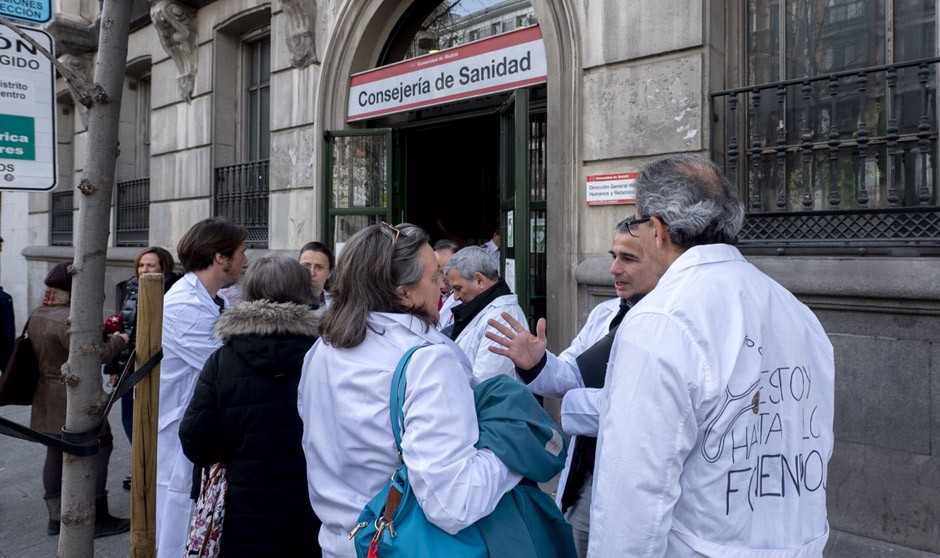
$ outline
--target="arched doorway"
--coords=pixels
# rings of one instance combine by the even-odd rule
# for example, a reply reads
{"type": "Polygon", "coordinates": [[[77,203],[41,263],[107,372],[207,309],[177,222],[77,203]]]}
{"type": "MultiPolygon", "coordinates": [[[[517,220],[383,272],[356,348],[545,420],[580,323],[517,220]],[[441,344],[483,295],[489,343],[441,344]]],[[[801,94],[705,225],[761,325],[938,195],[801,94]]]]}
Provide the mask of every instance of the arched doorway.
{"type": "MultiPolygon", "coordinates": [[[[492,139],[473,149],[500,149],[495,166],[488,154],[485,162],[472,170],[482,176],[517,174],[527,166],[506,166],[507,157],[514,152],[518,160],[525,160],[526,142],[507,141],[503,127],[517,116],[518,107],[542,112],[536,125],[542,140],[541,199],[536,201],[537,215],[531,215],[532,207],[508,213],[506,190],[498,191],[503,243],[520,239],[516,231],[527,230],[518,250],[508,253],[511,269],[524,269],[515,262],[523,256],[543,267],[542,285],[529,285],[534,295],[539,288],[545,294],[532,315],[547,315],[552,325],[549,341],[556,346],[574,335],[577,325],[574,279],[571,272],[577,262],[577,185],[580,173],[576,102],[578,91],[579,43],[570,5],[563,1],[532,1],[543,38],[549,81],[539,89],[524,89],[524,104],[518,104],[519,94],[505,93],[472,106],[448,106],[437,109],[437,116],[426,110],[420,119],[389,118],[382,122],[347,122],[350,75],[375,68],[393,49],[390,41],[409,11],[424,3],[419,0],[407,5],[392,1],[376,1],[346,4],[340,11],[322,64],[317,112],[326,141],[320,147],[321,162],[336,159],[326,156],[332,139],[357,137],[339,142],[347,149],[369,154],[366,172],[383,173],[389,187],[383,192],[371,192],[373,202],[379,203],[356,217],[361,223],[384,219],[434,222],[428,208],[414,202],[414,196],[429,198],[430,186],[419,185],[435,172],[412,173],[420,152],[440,151],[441,138],[478,138],[481,133],[492,139]],[[388,141],[387,152],[376,146],[388,141]],[[540,237],[535,246],[528,237],[540,237]]],[[[339,207],[331,201],[337,192],[329,188],[335,166],[326,163],[321,178],[321,231],[341,243],[342,225],[336,221],[351,219],[354,207],[339,207]]],[[[474,211],[490,211],[496,191],[483,188],[474,200],[474,211]]],[[[460,208],[460,197],[441,191],[441,202],[460,208]]],[[[455,233],[473,243],[488,233],[463,231],[455,233]]],[[[430,168],[454,168],[437,156],[430,168]]],[[[483,217],[479,230],[485,230],[491,217],[483,217]]],[[[457,228],[468,225],[452,219],[457,228]]],[[[529,131],[532,123],[518,127],[529,131]]],[[[461,171],[458,183],[466,179],[461,171]]],[[[349,200],[358,194],[347,192],[349,200]]],[[[531,273],[522,273],[528,282],[531,273]]]]}

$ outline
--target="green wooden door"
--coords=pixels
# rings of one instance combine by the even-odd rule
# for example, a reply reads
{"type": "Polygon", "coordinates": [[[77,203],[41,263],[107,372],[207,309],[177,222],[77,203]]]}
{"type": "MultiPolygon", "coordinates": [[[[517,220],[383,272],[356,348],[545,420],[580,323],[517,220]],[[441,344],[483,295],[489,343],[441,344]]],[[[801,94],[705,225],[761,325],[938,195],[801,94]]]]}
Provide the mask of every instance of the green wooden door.
{"type": "Polygon", "coordinates": [[[545,101],[531,99],[530,89],[521,89],[514,92],[500,110],[500,191],[501,271],[504,278],[517,295],[521,307],[525,310],[532,329],[537,319],[546,316],[546,182],[545,178],[546,128],[545,101]]]}
{"type": "Polygon", "coordinates": [[[328,131],[324,133],[325,142],[323,172],[324,242],[338,253],[352,235],[370,225],[382,221],[392,222],[394,200],[393,195],[392,130],[387,128],[347,131],[328,131]]]}

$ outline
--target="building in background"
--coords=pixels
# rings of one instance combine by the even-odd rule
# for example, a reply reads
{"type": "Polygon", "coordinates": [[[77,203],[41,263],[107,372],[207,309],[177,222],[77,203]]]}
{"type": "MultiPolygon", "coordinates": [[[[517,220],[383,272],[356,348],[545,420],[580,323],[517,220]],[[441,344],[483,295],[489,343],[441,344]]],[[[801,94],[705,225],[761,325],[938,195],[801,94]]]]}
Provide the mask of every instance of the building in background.
{"type": "MultiPolygon", "coordinates": [[[[292,253],[313,238],[338,247],[359,228],[379,220],[415,222],[437,237],[480,245],[501,231],[501,268],[531,319],[547,315],[552,346],[565,347],[595,303],[612,295],[607,268],[610,229],[633,210],[631,204],[588,205],[587,178],[628,173],[660,154],[690,152],[713,157],[737,185],[749,213],[740,247],[750,260],[809,304],[831,335],[837,356],[836,447],[826,483],[834,543],[853,555],[866,544],[890,543],[940,554],[940,265],[940,202],[938,198],[938,2],[906,0],[597,1],[565,0],[279,0],[156,0],[137,1],[129,48],[110,244],[106,311],[113,307],[113,285],[129,276],[138,247],[151,244],[172,248],[189,225],[209,215],[223,215],[248,227],[253,249],[292,253]],[[527,29],[539,30],[546,78],[513,89],[485,91],[361,118],[350,118],[352,77],[365,82],[394,67],[408,86],[407,67],[488,44],[505,45],[527,29]]],[[[70,256],[75,190],[86,148],[83,111],[60,80],[58,117],[60,182],[51,194],[3,193],[0,232],[6,241],[0,282],[14,296],[21,321],[39,301],[47,268],[70,256]]],[[[94,67],[98,1],[63,0],[51,29],[61,61],[90,77],[94,67]]]]}

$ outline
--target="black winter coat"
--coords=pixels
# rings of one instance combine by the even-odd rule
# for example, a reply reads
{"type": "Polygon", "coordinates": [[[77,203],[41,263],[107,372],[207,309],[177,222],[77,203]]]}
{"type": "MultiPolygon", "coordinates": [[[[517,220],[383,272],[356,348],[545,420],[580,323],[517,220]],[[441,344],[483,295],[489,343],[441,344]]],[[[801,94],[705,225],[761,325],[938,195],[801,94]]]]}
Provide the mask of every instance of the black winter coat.
{"type": "MultiPolygon", "coordinates": [[[[139,277],[135,276],[119,284],[122,295],[122,302],[119,311],[123,321],[120,332],[128,334],[128,343],[124,351],[116,358],[106,364],[105,374],[121,374],[126,366],[131,354],[135,350],[136,342],[136,329],[137,307],[139,288],[139,277]]],[[[168,291],[173,284],[183,276],[179,272],[172,271],[164,274],[164,294],[168,291]]]]}
{"type": "Polygon", "coordinates": [[[223,557],[292,556],[321,556],[317,540],[320,522],[311,509],[308,496],[306,463],[301,443],[303,425],[297,411],[297,392],[304,356],[317,338],[316,318],[307,307],[288,303],[280,304],[267,301],[241,303],[224,311],[216,326],[216,334],[225,342],[205,363],[179,431],[184,454],[196,465],[207,467],[219,461],[225,462],[228,487],[220,548],[223,557]]]}

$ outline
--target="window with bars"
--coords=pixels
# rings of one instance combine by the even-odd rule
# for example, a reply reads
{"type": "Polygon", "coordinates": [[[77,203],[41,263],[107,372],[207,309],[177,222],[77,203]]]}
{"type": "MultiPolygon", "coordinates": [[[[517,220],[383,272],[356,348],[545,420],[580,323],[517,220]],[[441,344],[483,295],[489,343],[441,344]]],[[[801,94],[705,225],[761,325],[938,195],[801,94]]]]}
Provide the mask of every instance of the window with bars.
{"type": "Polygon", "coordinates": [[[72,190],[64,190],[66,191],[54,192],[50,195],[51,206],[50,217],[50,244],[54,246],[72,246],[73,242],[73,220],[74,214],[73,203],[74,199],[72,190]]]}
{"type": "Polygon", "coordinates": [[[243,129],[242,163],[216,168],[214,180],[214,213],[246,227],[249,232],[247,243],[250,247],[267,247],[268,237],[268,207],[269,185],[268,163],[270,152],[270,72],[271,47],[270,34],[244,43],[244,88],[242,98],[242,113],[245,119],[243,129]]]}
{"type": "Polygon", "coordinates": [[[126,146],[121,154],[132,153],[134,158],[133,163],[134,179],[118,182],[115,186],[115,245],[120,246],[147,246],[149,241],[149,218],[150,186],[149,176],[150,148],[151,86],[150,76],[139,78],[127,78],[134,86],[135,96],[136,124],[133,152],[126,146]]]}
{"type": "Polygon", "coordinates": [[[935,3],[906,0],[751,0],[741,4],[742,12],[729,11],[740,41],[729,46],[731,60],[741,60],[741,72],[729,65],[729,79],[739,87],[712,94],[714,156],[738,188],[749,212],[741,243],[777,247],[804,245],[860,248],[909,246],[936,249],[940,240],[940,213],[937,190],[937,97],[938,68],[935,3]]]}
{"type": "Polygon", "coordinates": [[[149,238],[149,203],[150,181],[148,177],[134,180],[121,182],[116,184],[116,220],[115,233],[117,246],[147,246],[149,238]]]}

